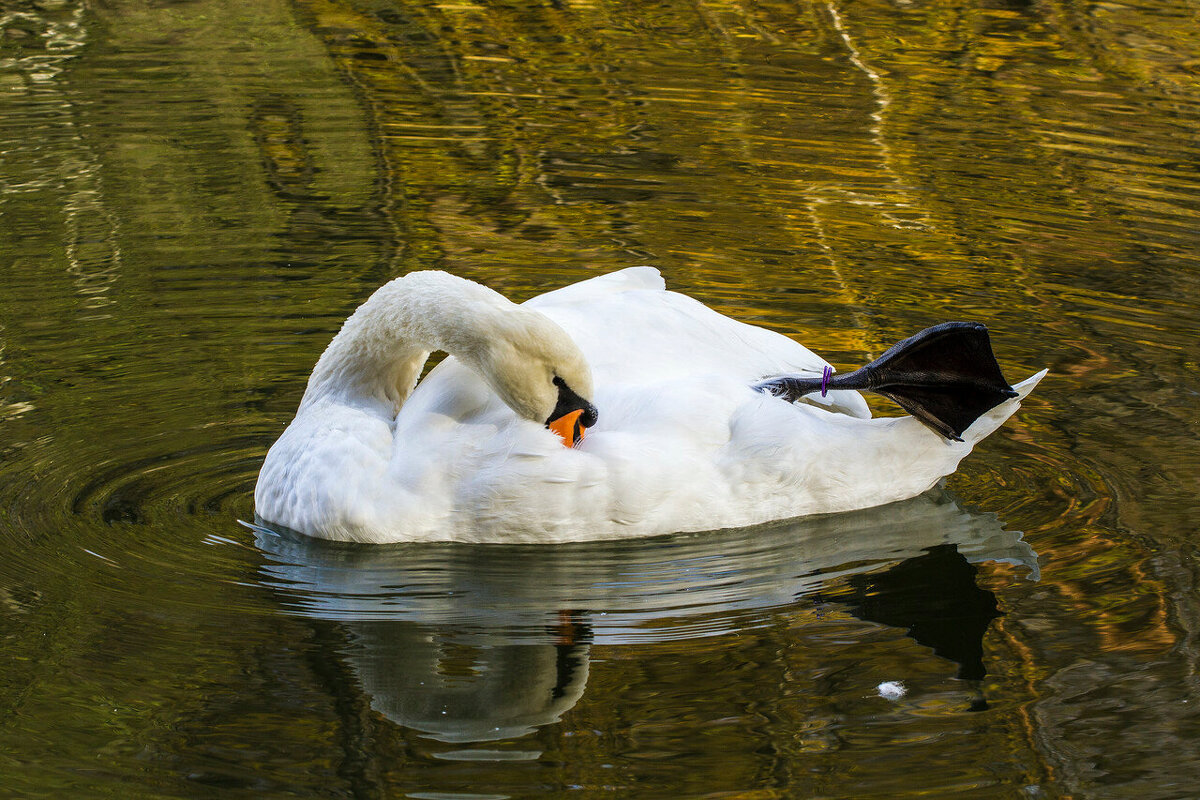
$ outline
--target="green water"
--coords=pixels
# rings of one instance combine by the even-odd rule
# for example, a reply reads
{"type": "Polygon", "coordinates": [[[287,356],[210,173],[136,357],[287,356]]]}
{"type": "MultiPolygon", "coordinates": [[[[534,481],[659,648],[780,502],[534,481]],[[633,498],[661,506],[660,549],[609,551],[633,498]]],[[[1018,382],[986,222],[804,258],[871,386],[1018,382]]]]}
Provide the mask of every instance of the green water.
{"type": "Polygon", "coordinates": [[[0,793],[17,797],[771,798],[962,797],[1185,798],[1200,792],[1196,513],[1200,505],[1200,342],[1200,30],[1191,4],[997,0],[915,2],[485,2],[16,0],[0,3],[0,793]],[[591,275],[645,262],[660,267],[669,284],[733,316],[794,335],[842,368],[857,366],[923,326],[954,317],[986,322],[1009,378],[1052,370],[1019,414],[978,449],[941,491],[902,505],[748,531],[563,548],[445,547],[373,549],[330,547],[248,529],[257,465],[293,414],[311,366],[343,318],[385,279],[429,266],[481,280],[518,300],[591,275]],[[903,681],[903,698],[880,697],[882,681],[903,681]]]}

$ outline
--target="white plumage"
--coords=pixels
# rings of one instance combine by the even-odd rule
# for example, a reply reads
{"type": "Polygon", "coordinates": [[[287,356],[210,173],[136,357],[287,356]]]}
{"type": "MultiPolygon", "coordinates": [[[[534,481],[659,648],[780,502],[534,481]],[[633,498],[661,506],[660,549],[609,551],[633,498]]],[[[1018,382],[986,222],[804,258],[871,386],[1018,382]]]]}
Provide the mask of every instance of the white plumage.
{"type": "Polygon", "coordinates": [[[975,421],[959,442],[949,442],[911,417],[873,419],[858,393],[842,391],[792,404],[750,388],[759,379],[785,373],[820,374],[827,363],[788,337],[729,319],[683,295],[667,291],[656,269],[640,266],[581,282],[515,305],[483,286],[439,272],[414,273],[386,284],[351,317],[317,364],[296,417],[266,457],[254,495],[260,519],[321,538],[370,542],[435,541],[553,542],[626,537],[746,526],[771,520],[875,506],[917,495],[954,470],[973,445],[1009,418],[1044,372],[1016,386],[1018,394],[975,421]],[[558,373],[599,410],[598,421],[578,447],[569,449],[543,424],[555,400],[549,380],[558,373]],[[431,349],[452,353],[408,394],[431,349]]]}

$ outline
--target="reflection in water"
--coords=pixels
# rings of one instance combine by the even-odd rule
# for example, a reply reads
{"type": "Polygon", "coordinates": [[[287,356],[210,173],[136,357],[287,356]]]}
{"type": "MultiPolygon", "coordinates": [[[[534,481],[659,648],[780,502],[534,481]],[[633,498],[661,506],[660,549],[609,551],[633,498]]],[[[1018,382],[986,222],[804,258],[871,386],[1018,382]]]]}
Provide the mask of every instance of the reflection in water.
{"type": "Polygon", "coordinates": [[[345,657],[374,708],[389,719],[445,742],[482,742],[512,738],[559,720],[584,695],[591,646],[644,644],[740,633],[770,623],[775,613],[800,601],[841,604],[859,619],[906,628],[917,642],[958,663],[960,678],[983,678],[982,637],[997,612],[995,595],[976,587],[974,562],[990,560],[1022,566],[1036,579],[1037,557],[1017,532],[1005,531],[994,515],[964,511],[945,493],[933,493],[902,503],[850,514],[803,519],[767,527],[693,535],[549,547],[443,544],[386,547],[337,544],[255,526],[257,544],[264,551],[263,578],[294,614],[341,623],[352,635],[345,657]]]}
{"type": "Polygon", "coordinates": [[[589,671],[588,626],[571,620],[567,611],[562,631],[545,643],[512,643],[499,632],[490,635],[481,631],[461,634],[397,620],[345,623],[354,636],[346,657],[375,709],[391,721],[427,734],[442,742],[487,742],[524,736],[539,726],[554,723],[583,696],[589,671]]]}
{"type": "MultiPolygon", "coordinates": [[[[0,8],[0,91],[20,98],[36,109],[43,135],[31,136],[28,127],[0,124],[0,150],[5,156],[0,167],[0,215],[21,218],[15,209],[52,198],[61,206],[50,218],[40,218],[24,236],[43,236],[58,249],[83,309],[92,312],[113,302],[108,295],[121,270],[118,220],[106,203],[100,178],[101,162],[78,124],[78,99],[70,93],[67,78],[69,63],[80,55],[89,37],[85,21],[85,4],[76,0],[64,0],[52,3],[27,5],[18,12],[9,3],[0,8]]],[[[95,313],[85,313],[85,318],[96,318],[95,313]]]]}
{"type": "Polygon", "coordinates": [[[950,543],[929,548],[925,554],[908,559],[879,574],[850,576],[848,590],[831,594],[830,598],[849,603],[855,617],[907,629],[910,636],[934,650],[936,654],[960,664],[958,678],[980,681],[986,673],[983,663],[982,640],[990,622],[1000,616],[995,595],[976,586],[976,569],[950,543]]]}

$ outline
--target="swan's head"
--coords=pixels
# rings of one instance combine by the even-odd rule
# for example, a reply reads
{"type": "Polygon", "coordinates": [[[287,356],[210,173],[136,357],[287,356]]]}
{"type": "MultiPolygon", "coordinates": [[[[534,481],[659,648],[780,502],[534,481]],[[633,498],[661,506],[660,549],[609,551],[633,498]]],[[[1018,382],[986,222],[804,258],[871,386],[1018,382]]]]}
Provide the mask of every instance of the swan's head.
{"type": "Polygon", "coordinates": [[[480,359],[479,371],[504,402],[521,416],[543,424],[559,435],[567,446],[574,446],[582,440],[585,429],[596,423],[598,412],[589,400],[593,391],[591,371],[580,349],[563,329],[541,313],[526,309],[511,310],[496,322],[498,335],[489,338],[480,359]]]}

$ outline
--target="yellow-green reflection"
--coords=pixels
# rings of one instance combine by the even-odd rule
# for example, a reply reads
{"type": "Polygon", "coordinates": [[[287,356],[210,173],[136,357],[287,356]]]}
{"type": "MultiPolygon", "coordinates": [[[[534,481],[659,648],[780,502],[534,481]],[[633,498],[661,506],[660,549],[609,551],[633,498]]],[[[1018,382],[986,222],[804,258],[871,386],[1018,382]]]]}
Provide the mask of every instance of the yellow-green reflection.
{"type": "MultiPolygon", "coordinates": [[[[1198,782],[1194,512],[1197,506],[1197,266],[1200,190],[1194,10],[1169,0],[1133,6],[1070,2],[452,2],[138,3],[34,0],[0,8],[0,709],[0,780],[20,796],[390,795],[570,796],[1004,796],[1173,797],[1198,782]],[[287,592],[263,580],[269,557],[234,520],[251,516],[249,493],[262,454],[290,417],[312,363],[343,317],[381,281],[411,268],[448,268],[521,298],[594,273],[643,262],[661,267],[671,284],[726,312],[797,336],[841,366],[862,363],[902,336],[947,317],[988,322],[1011,375],[1049,365],[1053,378],[948,484],[965,504],[994,513],[1041,555],[1038,583],[1001,560],[971,563],[1002,612],[981,638],[987,677],[969,687],[953,662],[897,625],[850,613],[849,577],[879,565],[835,546],[817,595],[798,592],[733,613],[648,591],[662,610],[642,639],[577,641],[575,682],[546,677],[563,662],[505,649],[519,645],[502,625],[493,642],[447,642],[441,679],[466,680],[483,664],[522,664],[562,691],[557,704],[473,761],[372,700],[381,681],[362,678],[372,655],[402,647],[413,630],[354,632],[356,621],[292,616],[287,592]],[[911,692],[897,705],[872,693],[881,680],[904,679],[911,692]],[[973,691],[988,699],[987,711],[967,712],[973,691]]],[[[603,632],[602,610],[548,606],[535,647],[549,647],[582,621],[603,632]]],[[[784,541],[749,568],[730,558],[730,593],[796,557],[784,541]]],[[[427,625],[423,648],[456,632],[444,619],[427,625]]]]}

